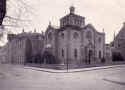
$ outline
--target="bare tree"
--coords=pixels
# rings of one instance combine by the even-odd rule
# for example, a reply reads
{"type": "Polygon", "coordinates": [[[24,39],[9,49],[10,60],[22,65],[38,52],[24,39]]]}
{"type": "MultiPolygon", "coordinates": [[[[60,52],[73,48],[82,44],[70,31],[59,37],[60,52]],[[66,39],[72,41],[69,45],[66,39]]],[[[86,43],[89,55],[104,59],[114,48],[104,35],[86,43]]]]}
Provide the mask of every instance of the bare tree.
{"type": "Polygon", "coordinates": [[[4,29],[1,29],[0,32],[0,41],[4,43],[4,38],[3,40],[4,35],[8,34],[9,33],[16,32],[21,29],[25,27],[29,27],[30,26],[32,21],[30,20],[32,20],[33,10],[34,10],[31,6],[30,2],[32,1],[30,0],[7,0],[6,3],[6,14],[4,19],[3,24],[4,29]]]}
{"type": "Polygon", "coordinates": [[[27,0],[7,0],[7,12],[4,23],[5,26],[16,27],[21,27],[25,26],[30,25],[31,20],[31,16],[33,13],[33,9],[28,3],[30,2],[27,0]]]}

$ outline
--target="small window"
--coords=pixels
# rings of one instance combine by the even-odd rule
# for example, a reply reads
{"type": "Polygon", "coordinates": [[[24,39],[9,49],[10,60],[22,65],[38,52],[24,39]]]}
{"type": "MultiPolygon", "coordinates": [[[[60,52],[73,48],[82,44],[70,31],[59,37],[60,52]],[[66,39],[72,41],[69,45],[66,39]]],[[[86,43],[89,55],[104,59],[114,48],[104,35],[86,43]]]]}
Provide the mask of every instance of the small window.
{"type": "Polygon", "coordinates": [[[61,36],[63,40],[64,38],[64,33],[61,33],[61,36]]]}
{"type": "Polygon", "coordinates": [[[78,55],[77,54],[77,49],[74,49],[74,56],[76,59],[78,55]]]}
{"type": "Polygon", "coordinates": [[[76,39],[80,36],[79,35],[76,31],[73,36],[75,40],[76,39]]]}
{"type": "Polygon", "coordinates": [[[64,57],[64,49],[62,49],[62,57],[64,57]]]}
{"type": "Polygon", "coordinates": [[[102,40],[100,36],[98,39],[98,40],[100,44],[102,40]]]}
{"type": "Polygon", "coordinates": [[[52,40],[52,35],[51,31],[48,35],[48,39],[51,40],[52,40]]]}
{"type": "Polygon", "coordinates": [[[120,47],[120,41],[118,39],[118,47],[120,47]]]}
{"type": "Polygon", "coordinates": [[[101,51],[99,51],[99,58],[101,58],[101,51]]]}
{"type": "Polygon", "coordinates": [[[87,31],[86,36],[87,39],[92,39],[92,32],[91,31],[87,31]]]}
{"type": "Polygon", "coordinates": [[[118,42],[118,47],[120,47],[120,44],[118,42]]]}

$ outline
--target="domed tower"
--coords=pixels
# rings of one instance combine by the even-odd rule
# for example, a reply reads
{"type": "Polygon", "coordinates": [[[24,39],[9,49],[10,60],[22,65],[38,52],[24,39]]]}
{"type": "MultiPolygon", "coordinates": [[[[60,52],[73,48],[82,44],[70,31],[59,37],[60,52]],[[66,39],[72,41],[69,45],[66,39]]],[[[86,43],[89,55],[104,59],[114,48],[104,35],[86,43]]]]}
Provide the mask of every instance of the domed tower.
{"type": "Polygon", "coordinates": [[[75,14],[75,8],[76,7],[72,6],[69,8],[70,12],[69,14],[60,19],[60,27],[63,28],[69,26],[74,27],[81,28],[85,26],[85,18],[82,16],[75,14]]]}

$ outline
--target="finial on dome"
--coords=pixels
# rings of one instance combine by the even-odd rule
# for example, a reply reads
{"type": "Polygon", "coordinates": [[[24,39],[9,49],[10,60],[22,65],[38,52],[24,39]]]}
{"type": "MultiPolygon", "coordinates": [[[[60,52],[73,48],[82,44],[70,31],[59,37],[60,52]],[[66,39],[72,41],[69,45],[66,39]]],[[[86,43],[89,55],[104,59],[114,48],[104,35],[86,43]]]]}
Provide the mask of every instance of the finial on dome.
{"type": "Polygon", "coordinates": [[[75,8],[72,4],[72,6],[70,6],[70,14],[74,14],[75,10],[75,8]]]}
{"type": "Polygon", "coordinates": [[[36,32],[36,27],[34,30],[35,34],[36,32]]]}
{"type": "Polygon", "coordinates": [[[123,25],[125,25],[125,22],[123,22],[123,25]]]}
{"type": "Polygon", "coordinates": [[[102,29],[103,33],[105,32],[104,28],[102,29]]]}
{"type": "Polygon", "coordinates": [[[114,29],[114,40],[115,40],[116,34],[115,33],[116,33],[114,29]]]}
{"type": "Polygon", "coordinates": [[[49,21],[49,26],[51,26],[51,21],[49,21]]]}
{"type": "Polygon", "coordinates": [[[24,29],[24,27],[22,31],[24,33],[25,32],[24,29]]]}

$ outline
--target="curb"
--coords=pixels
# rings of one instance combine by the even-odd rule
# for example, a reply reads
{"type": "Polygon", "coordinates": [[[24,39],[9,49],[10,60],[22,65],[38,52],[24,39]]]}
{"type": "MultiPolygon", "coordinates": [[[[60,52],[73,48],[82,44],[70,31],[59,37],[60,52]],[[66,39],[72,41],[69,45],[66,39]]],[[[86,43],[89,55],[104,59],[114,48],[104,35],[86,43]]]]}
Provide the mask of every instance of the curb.
{"type": "Polygon", "coordinates": [[[114,68],[121,67],[125,66],[125,64],[121,64],[123,65],[116,65],[108,66],[96,67],[88,68],[84,68],[81,70],[76,70],[78,69],[74,70],[68,70],[68,72],[67,71],[66,69],[65,71],[61,70],[60,71],[56,70],[52,71],[54,69],[46,70],[44,68],[30,67],[24,67],[24,69],[32,69],[33,70],[46,72],[50,73],[70,73],[79,72],[83,72],[96,70],[105,69],[114,68]]]}
{"type": "Polygon", "coordinates": [[[116,80],[112,80],[107,78],[102,79],[105,81],[106,81],[117,84],[124,85],[125,85],[125,81],[116,80]]]}

